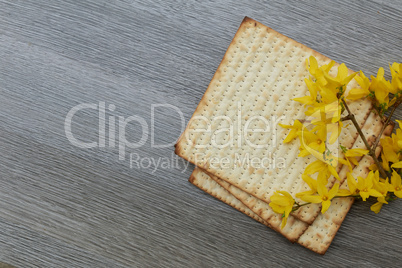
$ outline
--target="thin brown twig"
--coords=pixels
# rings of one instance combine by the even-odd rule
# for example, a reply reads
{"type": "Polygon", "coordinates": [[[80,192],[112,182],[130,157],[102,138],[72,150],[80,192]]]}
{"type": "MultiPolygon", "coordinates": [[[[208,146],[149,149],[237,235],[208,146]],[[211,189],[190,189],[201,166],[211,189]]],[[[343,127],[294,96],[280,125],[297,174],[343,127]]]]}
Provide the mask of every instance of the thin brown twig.
{"type": "Polygon", "coordinates": [[[376,140],[372,147],[374,151],[378,145],[381,139],[381,137],[383,133],[390,122],[394,112],[395,112],[396,108],[401,104],[401,100],[400,100],[396,102],[393,107],[390,114],[387,118],[387,119],[383,125],[379,135],[376,139],[376,140]]]}
{"type": "Polygon", "coordinates": [[[346,116],[341,118],[341,121],[344,121],[351,120],[351,116],[349,115],[346,116]]]}
{"type": "Polygon", "coordinates": [[[341,100],[348,113],[348,116],[350,116],[350,120],[351,120],[356,129],[363,141],[366,147],[369,151],[369,154],[373,159],[378,168],[379,171],[383,178],[388,178],[387,174],[379,161],[375,154],[375,152],[368,142],[357,121],[354,115],[350,110],[344,98],[341,99],[341,100]]]}

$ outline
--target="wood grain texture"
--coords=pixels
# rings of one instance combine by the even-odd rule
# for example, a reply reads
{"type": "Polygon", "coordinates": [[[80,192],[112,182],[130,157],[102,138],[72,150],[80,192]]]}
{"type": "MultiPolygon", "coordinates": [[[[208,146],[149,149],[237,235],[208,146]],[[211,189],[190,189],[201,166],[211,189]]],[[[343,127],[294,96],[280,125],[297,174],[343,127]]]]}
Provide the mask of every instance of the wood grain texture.
{"type": "MultiPolygon", "coordinates": [[[[147,123],[150,132],[152,104],[165,103],[179,107],[186,120],[190,118],[243,17],[247,15],[353,69],[373,74],[379,66],[387,67],[389,62],[401,61],[402,25],[402,1],[396,1],[285,1],[199,1],[69,0],[0,0],[0,261],[19,267],[115,267],[156,266],[180,267],[217,266],[324,266],[396,266],[401,262],[402,242],[399,222],[402,218],[402,207],[399,201],[390,204],[378,215],[369,212],[368,204],[355,203],[325,257],[319,256],[299,246],[291,244],[279,235],[198,190],[187,182],[193,167],[172,156],[173,148],[153,148],[149,134],[146,144],[138,148],[126,150],[126,161],[119,160],[118,147],[84,149],[73,146],[66,137],[63,122],[70,109],[79,104],[104,102],[115,105],[115,111],[107,111],[107,116],[141,116],[147,123]],[[174,167],[160,169],[130,167],[129,153],[137,153],[142,158],[174,158],[174,167]]],[[[181,131],[181,118],[176,110],[164,108],[155,113],[155,143],[170,143],[176,141],[181,131]]],[[[88,109],[77,113],[72,128],[75,136],[84,141],[96,141],[98,136],[98,114],[88,109]]],[[[140,125],[131,122],[126,131],[127,141],[138,142],[142,133],[140,125]]],[[[394,117],[402,118],[402,109],[394,117]]]]}

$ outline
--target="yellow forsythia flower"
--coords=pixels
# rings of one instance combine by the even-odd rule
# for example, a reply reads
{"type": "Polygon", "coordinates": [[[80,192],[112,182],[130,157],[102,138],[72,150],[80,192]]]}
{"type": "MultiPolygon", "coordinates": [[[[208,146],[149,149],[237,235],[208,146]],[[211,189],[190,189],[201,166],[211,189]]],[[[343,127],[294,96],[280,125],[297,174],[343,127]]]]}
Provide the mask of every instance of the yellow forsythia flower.
{"type": "Polygon", "coordinates": [[[399,127],[396,131],[392,136],[392,140],[394,145],[398,151],[402,150],[402,128],[401,130],[402,125],[400,120],[395,120],[398,122],[399,126],[399,127]]]}
{"type": "Polygon", "coordinates": [[[339,102],[339,100],[337,94],[338,93],[337,89],[330,90],[333,88],[326,87],[322,87],[320,91],[321,99],[322,103],[326,104],[330,104],[335,102],[335,103],[339,102]]]}
{"type": "Polygon", "coordinates": [[[384,70],[381,66],[378,71],[377,73],[377,77],[371,76],[371,89],[374,91],[376,100],[378,102],[382,112],[386,110],[388,108],[389,102],[389,93],[395,93],[392,87],[391,83],[384,78],[384,70]]]}
{"type": "Polygon", "coordinates": [[[301,199],[306,202],[315,203],[321,203],[322,207],[321,212],[324,213],[327,211],[331,204],[331,200],[335,197],[338,191],[339,187],[339,183],[337,183],[328,191],[327,186],[326,188],[327,180],[325,177],[319,175],[318,179],[316,180],[318,181],[317,186],[317,191],[318,195],[314,194],[310,194],[301,195],[300,198],[301,199]]]}
{"type": "Polygon", "coordinates": [[[300,139],[300,152],[298,156],[300,157],[304,157],[309,155],[314,151],[318,152],[321,154],[324,152],[326,147],[325,144],[327,134],[325,129],[321,129],[315,132],[318,132],[316,133],[315,133],[306,129],[302,130],[299,135],[300,139]]]}
{"type": "Polygon", "coordinates": [[[375,173],[374,185],[374,189],[378,191],[378,192],[383,195],[377,198],[377,202],[370,207],[371,210],[376,213],[379,213],[383,205],[384,204],[388,204],[387,200],[386,202],[386,197],[388,193],[389,188],[389,184],[388,180],[386,180],[380,181],[379,179],[378,172],[375,173]]]}
{"type": "MultiPolygon", "coordinates": [[[[384,202],[379,201],[375,203],[370,207],[371,210],[377,214],[378,213],[379,213],[384,203],[384,202]]],[[[379,197],[378,200],[380,199],[379,197]]]]}
{"type": "Polygon", "coordinates": [[[325,129],[325,133],[326,132],[332,133],[329,139],[330,144],[334,143],[340,135],[343,124],[340,120],[341,118],[342,109],[340,101],[335,97],[335,101],[327,104],[323,102],[317,102],[307,108],[305,112],[306,115],[312,117],[311,122],[314,126],[313,131],[316,131],[320,129],[325,129]]]}
{"type": "Polygon", "coordinates": [[[331,61],[329,64],[318,67],[318,65],[317,61],[314,56],[310,56],[308,61],[306,58],[306,67],[309,71],[311,75],[315,78],[320,85],[324,85],[327,83],[324,77],[324,74],[328,74],[332,67],[334,66],[335,62],[336,61],[331,61]]]}
{"type": "Polygon", "coordinates": [[[402,168],[402,161],[399,161],[399,162],[392,164],[392,166],[390,167],[395,168],[402,168]]]}
{"type": "Polygon", "coordinates": [[[392,81],[391,83],[393,88],[393,92],[395,92],[395,93],[402,90],[402,63],[398,63],[394,62],[390,68],[392,77],[392,81]]]}
{"type": "Polygon", "coordinates": [[[325,137],[329,133],[331,133],[329,139],[327,140],[331,145],[336,141],[340,134],[344,123],[340,121],[341,115],[341,106],[337,103],[339,102],[335,102],[331,104],[326,104],[320,103],[317,105],[310,106],[308,110],[305,114],[315,118],[310,121],[315,126],[312,131],[317,132],[325,133],[325,137]]]}
{"type": "Polygon", "coordinates": [[[322,156],[317,153],[312,152],[312,154],[319,159],[309,164],[306,168],[304,172],[304,174],[310,175],[311,174],[319,173],[318,176],[322,176],[326,178],[327,178],[331,175],[333,175],[336,179],[340,180],[340,178],[336,170],[337,165],[339,161],[339,158],[335,157],[327,152],[325,152],[322,156]]]}
{"type": "MultiPolygon", "coordinates": [[[[402,129],[398,128],[394,134],[393,133],[391,137],[386,137],[382,139],[381,140],[381,146],[383,147],[382,154],[382,159],[384,168],[388,171],[390,170],[389,163],[391,162],[395,164],[391,164],[393,168],[402,168],[402,153],[401,155],[402,147],[402,129]]],[[[397,120],[395,120],[399,123],[401,121],[397,120]]]]}
{"type": "Polygon", "coordinates": [[[359,75],[355,77],[355,79],[360,86],[360,88],[354,88],[350,90],[347,97],[346,98],[351,100],[355,100],[366,97],[371,93],[369,89],[371,84],[370,80],[366,77],[362,71],[361,70],[359,75]]]}
{"type": "Polygon", "coordinates": [[[294,140],[294,139],[298,137],[298,132],[302,131],[302,130],[304,127],[302,123],[298,120],[295,120],[294,124],[293,125],[289,125],[279,124],[280,126],[284,128],[288,128],[291,129],[291,130],[283,142],[286,143],[288,143],[294,140]]]}
{"type": "Polygon", "coordinates": [[[350,170],[352,170],[352,165],[350,164],[356,165],[354,166],[358,165],[358,162],[357,157],[360,157],[364,155],[368,154],[369,150],[368,150],[356,148],[354,149],[350,149],[345,152],[347,153],[344,153],[344,156],[346,160],[346,164],[350,167],[350,170]]]}
{"type": "Polygon", "coordinates": [[[312,105],[316,103],[317,101],[317,93],[318,91],[317,84],[312,81],[311,80],[306,78],[305,81],[310,93],[310,95],[305,96],[297,98],[292,99],[305,105],[312,105]]]}
{"type": "Polygon", "coordinates": [[[273,210],[273,211],[277,213],[282,214],[282,218],[281,229],[282,229],[286,226],[287,220],[291,211],[292,211],[295,201],[291,195],[288,192],[284,191],[276,191],[270,198],[271,203],[270,201],[269,205],[273,210]]]}
{"type": "Polygon", "coordinates": [[[389,191],[395,193],[393,194],[399,198],[402,198],[402,183],[400,175],[394,170],[392,174],[391,181],[391,183],[389,187],[389,191]]]}
{"type": "Polygon", "coordinates": [[[338,92],[342,94],[344,93],[346,85],[354,78],[357,73],[353,73],[349,76],[349,71],[345,64],[343,62],[338,68],[338,72],[336,77],[333,77],[327,73],[324,73],[324,77],[327,82],[325,86],[325,90],[330,90],[337,93],[338,92]]]}
{"type": "Polygon", "coordinates": [[[382,194],[373,188],[375,176],[378,176],[378,172],[376,175],[373,171],[370,171],[370,172],[366,178],[358,177],[358,181],[356,182],[355,178],[349,173],[347,173],[347,177],[348,187],[350,189],[343,189],[339,190],[338,195],[343,196],[357,195],[358,193],[364,202],[367,198],[371,196],[376,197],[380,197],[383,195],[382,194]]]}
{"type": "Polygon", "coordinates": [[[296,197],[299,198],[302,196],[307,195],[312,195],[316,193],[317,193],[317,180],[316,180],[312,178],[308,175],[304,174],[302,174],[302,178],[304,182],[306,182],[310,189],[310,190],[302,192],[296,194],[296,197]]]}
{"type": "Polygon", "coordinates": [[[311,116],[315,118],[312,122],[314,125],[316,121],[317,122],[325,123],[327,124],[332,122],[333,123],[337,122],[341,119],[342,108],[339,100],[337,100],[328,104],[324,103],[316,103],[308,108],[306,112],[304,113],[308,116],[311,116]]]}
{"type": "Polygon", "coordinates": [[[342,121],[338,121],[338,122],[330,124],[327,125],[327,129],[329,133],[331,133],[329,140],[328,140],[330,144],[332,144],[337,140],[341,133],[343,125],[343,123],[342,121]]]}

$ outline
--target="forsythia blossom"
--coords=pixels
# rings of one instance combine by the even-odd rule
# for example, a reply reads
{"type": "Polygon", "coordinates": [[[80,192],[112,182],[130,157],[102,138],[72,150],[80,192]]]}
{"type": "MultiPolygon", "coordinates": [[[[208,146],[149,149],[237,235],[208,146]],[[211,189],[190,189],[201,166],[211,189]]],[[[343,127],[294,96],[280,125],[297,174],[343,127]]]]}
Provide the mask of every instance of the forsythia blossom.
{"type": "Polygon", "coordinates": [[[327,187],[326,186],[327,181],[326,178],[321,175],[319,175],[317,183],[317,193],[309,194],[306,193],[301,195],[297,195],[300,199],[306,202],[313,203],[321,203],[322,207],[321,212],[324,213],[327,211],[331,204],[331,200],[335,197],[338,191],[339,187],[339,183],[337,183],[328,191],[327,187]]]}
{"type": "Polygon", "coordinates": [[[290,213],[292,211],[295,201],[291,195],[288,192],[284,191],[276,191],[270,198],[271,203],[270,201],[269,205],[273,210],[273,211],[277,213],[282,214],[282,221],[281,228],[283,229],[285,226],[290,213]]]}
{"type": "Polygon", "coordinates": [[[366,178],[364,178],[360,176],[358,177],[358,181],[356,182],[355,178],[349,172],[347,175],[347,180],[349,189],[347,190],[341,189],[338,194],[342,196],[356,195],[360,195],[363,201],[367,201],[365,200],[370,196],[376,197],[380,197],[383,195],[373,188],[374,184],[374,180],[375,176],[373,171],[371,171],[366,178]]]}

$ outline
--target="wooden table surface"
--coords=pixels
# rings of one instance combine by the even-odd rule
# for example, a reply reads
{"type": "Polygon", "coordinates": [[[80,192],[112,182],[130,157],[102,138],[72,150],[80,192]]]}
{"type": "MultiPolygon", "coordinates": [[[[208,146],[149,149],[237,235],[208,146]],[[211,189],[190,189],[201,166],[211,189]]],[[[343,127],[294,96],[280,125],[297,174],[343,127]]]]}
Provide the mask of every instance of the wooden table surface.
{"type": "MultiPolygon", "coordinates": [[[[173,145],[181,132],[182,126],[191,116],[244,16],[249,16],[355,70],[361,69],[370,74],[394,61],[401,62],[402,26],[402,1],[359,1],[190,1],[80,0],[0,0],[0,261],[19,267],[231,267],[256,266],[261,267],[326,266],[392,267],[402,263],[402,203],[398,201],[386,206],[378,216],[369,211],[369,205],[358,203],[354,205],[325,256],[320,256],[298,245],[293,245],[280,235],[200,191],[187,181],[193,166],[173,156],[173,145]],[[108,134],[109,125],[115,125],[115,138],[108,134]],[[123,150],[124,139],[134,147],[123,150]],[[126,119],[134,120],[126,125],[124,138],[123,125],[126,119]],[[76,108],[77,112],[70,122],[68,117],[76,108]],[[102,135],[104,119],[107,131],[102,135]],[[105,114],[99,112],[105,105],[105,114]]],[[[394,117],[402,118],[401,108],[394,117]]]]}

